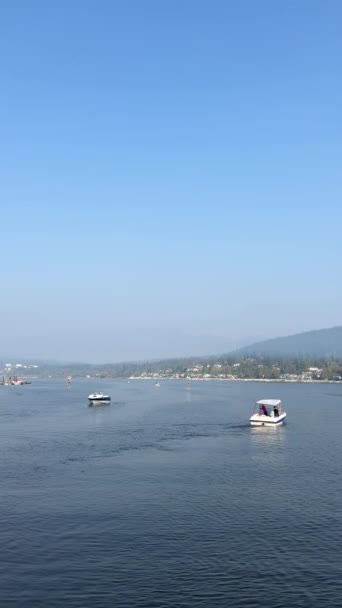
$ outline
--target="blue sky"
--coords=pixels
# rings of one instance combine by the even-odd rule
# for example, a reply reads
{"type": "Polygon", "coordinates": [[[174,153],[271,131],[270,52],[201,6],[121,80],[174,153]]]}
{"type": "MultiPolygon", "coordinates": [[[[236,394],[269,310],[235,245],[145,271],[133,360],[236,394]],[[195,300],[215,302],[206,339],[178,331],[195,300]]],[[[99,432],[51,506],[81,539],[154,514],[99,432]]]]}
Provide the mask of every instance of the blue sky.
{"type": "Polygon", "coordinates": [[[19,0],[2,2],[0,13],[0,185],[2,262],[1,355],[101,361],[219,352],[259,339],[341,324],[342,283],[339,278],[341,254],[341,171],[342,43],[340,32],[342,5],[337,1],[198,1],[63,1],[52,3],[19,0]]]}

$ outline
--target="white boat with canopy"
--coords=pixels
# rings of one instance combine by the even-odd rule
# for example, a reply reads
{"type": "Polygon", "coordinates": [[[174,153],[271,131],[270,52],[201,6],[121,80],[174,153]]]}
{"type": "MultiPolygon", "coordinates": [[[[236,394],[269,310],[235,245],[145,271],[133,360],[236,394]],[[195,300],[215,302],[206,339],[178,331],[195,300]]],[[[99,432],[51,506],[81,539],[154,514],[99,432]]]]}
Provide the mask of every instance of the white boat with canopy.
{"type": "Polygon", "coordinates": [[[250,419],[250,424],[254,426],[274,426],[282,424],[285,420],[286,416],[286,412],[282,410],[281,404],[281,400],[277,399],[264,399],[257,401],[254,410],[254,412],[250,419]]]}

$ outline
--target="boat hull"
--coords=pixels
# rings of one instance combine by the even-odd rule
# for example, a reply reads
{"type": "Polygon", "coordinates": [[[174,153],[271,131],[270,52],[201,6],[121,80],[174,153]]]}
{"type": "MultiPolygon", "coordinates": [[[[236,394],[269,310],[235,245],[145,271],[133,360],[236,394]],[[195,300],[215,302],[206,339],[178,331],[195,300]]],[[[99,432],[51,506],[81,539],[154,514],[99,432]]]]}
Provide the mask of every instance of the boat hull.
{"type": "Polygon", "coordinates": [[[276,417],[266,416],[262,414],[254,414],[250,419],[250,424],[253,426],[278,426],[284,423],[284,422],[286,418],[286,412],[283,412],[280,416],[276,417]]]}

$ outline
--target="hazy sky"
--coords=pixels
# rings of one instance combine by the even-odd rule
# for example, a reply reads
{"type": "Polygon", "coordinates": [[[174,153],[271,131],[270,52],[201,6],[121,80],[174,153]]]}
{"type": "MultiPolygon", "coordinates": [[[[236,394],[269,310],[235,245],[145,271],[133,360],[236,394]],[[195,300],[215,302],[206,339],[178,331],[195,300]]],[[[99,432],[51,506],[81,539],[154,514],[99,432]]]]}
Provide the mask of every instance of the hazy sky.
{"type": "Polygon", "coordinates": [[[0,10],[0,139],[1,333],[0,356],[26,356],[101,361],[218,352],[259,339],[342,323],[340,270],[342,249],[341,167],[342,151],[342,44],[341,33],[342,3],[338,0],[246,0],[239,2],[212,0],[34,1],[2,0],[0,10]]]}

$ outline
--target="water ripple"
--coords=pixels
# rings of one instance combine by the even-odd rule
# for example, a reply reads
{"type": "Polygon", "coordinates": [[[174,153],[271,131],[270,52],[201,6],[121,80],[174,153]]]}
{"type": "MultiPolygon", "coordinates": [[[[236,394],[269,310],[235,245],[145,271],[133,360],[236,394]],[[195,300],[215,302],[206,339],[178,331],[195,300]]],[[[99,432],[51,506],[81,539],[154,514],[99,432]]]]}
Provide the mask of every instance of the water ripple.
{"type": "Polygon", "coordinates": [[[341,425],[338,387],[329,389],[332,395],[324,396],[324,387],[276,386],[280,396],[293,412],[300,408],[301,416],[290,416],[287,427],[251,429],[247,423],[255,388],[247,384],[195,386],[190,401],[181,383],[165,383],[161,392],[141,383],[134,386],[117,382],[105,387],[115,396],[113,406],[95,410],[83,399],[93,387],[81,382],[67,392],[60,384],[34,386],[26,393],[8,393],[1,407],[0,475],[2,498],[0,505],[1,519],[0,606],[76,608],[95,607],[236,608],[338,608],[342,594],[342,564],[339,558],[342,535],[341,476],[341,425]],[[320,413],[325,397],[329,425],[320,425],[320,413]]]}

